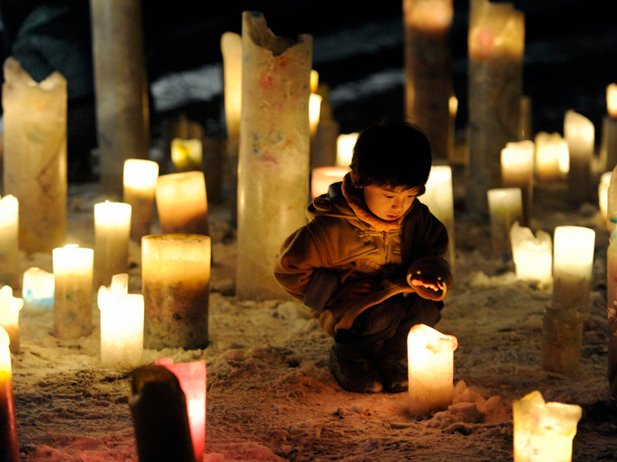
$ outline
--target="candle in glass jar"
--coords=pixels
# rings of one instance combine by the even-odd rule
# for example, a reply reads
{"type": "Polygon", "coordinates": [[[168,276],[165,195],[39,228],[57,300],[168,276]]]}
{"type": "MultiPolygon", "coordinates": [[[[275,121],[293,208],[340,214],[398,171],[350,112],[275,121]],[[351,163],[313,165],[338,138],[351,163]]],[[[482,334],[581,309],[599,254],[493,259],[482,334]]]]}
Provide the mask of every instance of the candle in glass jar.
{"type": "Polygon", "coordinates": [[[205,177],[203,172],[199,171],[186,172],[166,174],[158,176],[155,192],[156,204],[160,226],[163,233],[208,234],[208,206],[205,177]]]}
{"type": "Polygon", "coordinates": [[[131,228],[130,233],[131,239],[140,242],[142,236],[150,233],[153,217],[153,213],[155,198],[155,188],[159,172],[159,165],[154,161],[142,159],[127,159],[124,164],[123,177],[123,202],[127,203],[131,205],[131,228]]]}
{"type": "Polygon", "coordinates": [[[0,197],[0,285],[5,284],[17,289],[20,287],[18,272],[19,240],[18,238],[19,220],[19,203],[16,197],[11,195],[0,197]]]}
{"type": "Polygon", "coordinates": [[[95,242],[94,253],[94,272],[97,287],[101,285],[108,285],[111,281],[113,275],[126,272],[128,268],[129,241],[131,222],[131,205],[127,203],[105,201],[94,205],[95,242]]]}
{"type": "Polygon", "coordinates": [[[20,353],[19,319],[19,315],[24,304],[23,299],[19,298],[13,296],[13,289],[9,286],[5,285],[5,286],[0,287],[0,326],[4,327],[10,338],[10,351],[13,353],[20,353]]]}

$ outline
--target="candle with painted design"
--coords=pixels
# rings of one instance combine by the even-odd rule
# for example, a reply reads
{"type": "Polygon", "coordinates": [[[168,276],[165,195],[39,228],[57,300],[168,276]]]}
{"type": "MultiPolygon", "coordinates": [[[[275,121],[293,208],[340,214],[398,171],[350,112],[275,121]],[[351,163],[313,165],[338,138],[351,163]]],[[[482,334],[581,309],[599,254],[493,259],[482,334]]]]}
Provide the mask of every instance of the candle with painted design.
{"type": "Polygon", "coordinates": [[[168,358],[161,358],[156,360],[155,364],[165,366],[176,375],[186,398],[186,402],[191,436],[194,452],[196,462],[202,462],[205,448],[206,418],[206,365],[205,360],[201,360],[184,363],[174,363],[172,359],[168,358]]]}
{"type": "Polygon", "coordinates": [[[94,254],[93,249],[80,247],[76,245],[67,245],[63,247],[53,249],[52,254],[53,270],[55,287],[54,294],[54,336],[63,339],[73,339],[89,335],[92,331],[93,262],[94,254]]]}
{"type": "Polygon", "coordinates": [[[510,230],[510,240],[512,248],[513,259],[517,279],[526,280],[534,280],[543,283],[550,283],[552,279],[552,240],[550,234],[542,230],[538,230],[535,236],[530,228],[521,226],[515,221],[510,230]]]}
{"type": "Polygon", "coordinates": [[[128,294],[128,273],[121,273],[113,276],[110,287],[101,286],[98,291],[97,301],[100,312],[100,338],[101,360],[102,365],[106,367],[131,368],[138,366],[141,362],[143,350],[144,302],[143,294],[128,294]]]}
{"type": "Polygon", "coordinates": [[[531,220],[531,215],[533,191],[533,178],[534,164],[535,144],[529,140],[514,142],[508,142],[501,152],[501,178],[503,187],[513,187],[521,189],[522,199],[523,216],[522,223],[528,225],[531,220]]]}
{"type": "Polygon", "coordinates": [[[0,197],[0,285],[5,284],[17,289],[20,287],[18,271],[19,241],[18,240],[19,216],[19,203],[16,197],[11,195],[0,197]]]}
{"type": "Polygon", "coordinates": [[[24,304],[23,299],[19,298],[13,296],[13,291],[11,287],[5,285],[0,288],[0,326],[4,327],[10,338],[10,349],[12,353],[20,353],[19,319],[19,315],[24,304]]]}
{"type": "Polygon", "coordinates": [[[567,141],[558,133],[539,132],[535,138],[535,173],[539,182],[552,182],[561,180],[567,177],[569,169],[569,151],[567,141]]]}
{"type": "Polygon", "coordinates": [[[591,189],[591,163],[594,155],[595,129],[593,123],[586,117],[574,111],[570,110],[566,112],[564,120],[564,137],[568,145],[569,157],[569,170],[568,175],[569,197],[572,202],[577,205],[588,199],[591,189]]]}
{"type": "Polygon", "coordinates": [[[97,286],[109,284],[114,274],[122,273],[128,271],[128,264],[129,242],[131,222],[131,205],[127,203],[106,201],[94,205],[95,242],[94,255],[94,273],[97,286]]]}
{"type": "Polygon", "coordinates": [[[19,462],[20,460],[18,439],[15,414],[12,381],[11,354],[9,347],[10,338],[4,327],[0,326],[0,446],[2,453],[0,455],[2,462],[19,462]]]}
{"type": "Polygon", "coordinates": [[[31,267],[23,273],[22,292],[22,296],[25,308],[33,308],[48,309],[53,307],[54,299],[54,274],[37,267],[31,267]]]}
{"type": "Polygon", "coordinates": [[[185,171],[198,170],[202,169],[203,159],[203,145],[201,139],[192,139],[174,138],[171,143],[171,159],[176,171],[181,172],[185,171]]]}
{"type": "Polygon", "coordinates": [[[540,391],[536,390],[529,393],[522,398],[513,402],[513,438],[514,462],[570,462],[572,458],[572,450],[573,440],[577,430],[577,425],[582,415],[582,408],[576,405],[554,402],[545,402],[540,391]]]}
{"type": "Polygon", "coordinates": [[[343,134],[338,135],[337,140],[337,145],[336,164],[340,166],[349,166],[351,163],[353,153],[353,149],[360,133],[356,132],[351,133],[343,134]]]}
{"type": "Polygon", "coordinates": [[[350,171],[350,167],[340,166],[324,166],[320,167],[312,168],[311,181],[311,198],[315,198],[320,195],[328,192],[329,185],[338,181],[342,181],[344,176],[350,171]]]}
{"type": "Polygon", "coordinates": [[[517,187],[515,188],[497,188],[491,189],[487,192],[489,208],[491,229],[492,253],[494,257],[500,257],[506,259],[511,258],[510,235],[510,228],[516,222],[522,222],[522,198],[521,189],[517,187]]]}
{"type": "Polygon", "coordinates": [[[602,136],[600,154],[602,164],[606,170],[613,170],[617,165],[617,83],[610,83],[606,89],[606,98],[607,114],[603,117],[602,132],[602,136]]]}
{"type": "Polygon", "coordinates": [[[140,242],[142,236],[150,233],[153,217],[155,197],[155,188],[159,172],[159,165],[155,161],[140,159],[127,159],[124,164],[123,177],[123,202],[127,203],[131,205],[131,224],[130,235],[131,239],[140,242]]]}
{"type": "Polygon", "coordinates": [[[156,204],[160,226],[163,233],[209,234],[208,220],[208,206],[206,185],[204,173],[200,171],[192,171],[159,175],[155,190],[156,204]]]}
{"type": "Polygon", "coordinates": [[[409,408],[412,415],[417,416],[424,415],[430,411],[445,409],[452,402],[453,394],[453,353],[458,345],[456,337],[444,334],[424,324],[417,324],[410,329],[407,340],[408,356],[408,379],[409,408]]]}

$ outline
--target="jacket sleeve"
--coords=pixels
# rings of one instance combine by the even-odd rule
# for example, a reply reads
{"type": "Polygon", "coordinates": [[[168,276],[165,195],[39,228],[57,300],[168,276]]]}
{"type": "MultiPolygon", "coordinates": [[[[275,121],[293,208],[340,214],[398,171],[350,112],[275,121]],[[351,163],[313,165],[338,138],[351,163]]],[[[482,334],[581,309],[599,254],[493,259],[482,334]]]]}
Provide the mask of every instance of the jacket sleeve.
{"type": "Polygon", "coordinates": [[[314,237],[310,231],[309,226],[304,226],[293,233],[285,240],[275,261],[274,276],[279,285],[288,293],[301,301],[310,308],[318,312],[323,311],[326,303],[339,286],[339,278],[337,273],[324,267],[319,248],[314,237]]]}

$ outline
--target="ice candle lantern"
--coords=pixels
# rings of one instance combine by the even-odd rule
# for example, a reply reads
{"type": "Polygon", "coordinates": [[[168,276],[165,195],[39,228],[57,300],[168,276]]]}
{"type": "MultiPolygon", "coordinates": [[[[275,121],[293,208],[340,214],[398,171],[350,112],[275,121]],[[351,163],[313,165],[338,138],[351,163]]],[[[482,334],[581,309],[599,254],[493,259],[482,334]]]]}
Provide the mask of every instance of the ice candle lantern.
{"type": "Polygon", "coordinates": [[[23,273],[22,292],[22,296],[25,308],[35,308],[48,309],[53,307],[54,297],[54,274],[37,267],[31,267],[23,273]]]}
{"type": "Polygon", "coordinates": [[[511,243],[516,276],[519,280],[534,280],[544,283],[550,283],[552,276],[552,242],[550,234],[542,230],[538,230],[535,237],[530,228],[521,226],[515,221],[510,230],[510,241],[511,243]]]}
{"type": "Polygon", "coordinates": [[[63,339],[74,339],[91,334],[92,329],[92,299],[94,250],[89,248],[83,248],[73,244],[53,249],[52,260],[54,279],[54,336],[63,339]]]}
{"type": "Polygon", "coordinates": [[[510,238],[510,228],[516,222],[522,222],[522,199],[521,188],[514,187],[512,188],[499,188],[489,189],[487,193],[490,216],[492,247],[493,256],[507,259],[511,257],[510,238]]]}
{"type": "Polygon", "coordinates": [[[315,198],[320,195],[328,192],[329,185],[338,181],[342,181],[345,175],[350,171],[350,167],[340,166],[322,166],[320,167],[316,167],[312,169],[311,182],[311,198],[315,198]]]}
{"type": "Polygon", "coordinates": [[[17,433],[12,382],[11,355],[9,347],[10,340],[8,334],[4,328],[0,325],[0,446],[1,450],[0,459],[4,462],[20,462],[18,437],[17,433]]]}
{"type": "Polygon", "coordinates": [[[19,298],[13,296],[13,291],[11,287],[7,285],[0,287],[0,325],[5,329],[9,336],[10,340],[10,351],[13,353],[20,353],[19,321],[19,315],[24,304],[23,299],[19,298]]]}
{"type": "Polygon", "coordinates": [[[501,151],[501,178],[503,187],[517,187],[521,189],[522,198],[523,216],[522,224],[530,225],[533,191],[533,181],[535,145],[533,141],[525,140],[516,142],[508,142],[501,151]]]}
{"type": "Polygon", "coordinates": [[[98,291],[97,300],[100,313],[100,336],[101,362],[104,367],[111,367],[128,368],[138,366],[141,362],[143,350],[144,302],[143,294],[128,294],[128,273],[113,274],[110,287],[101,286],[98,291]]]}
{"type": "Polygon", "coordinates": [[[556,402],[545,402],[540,392],[536,390],[529,393],[522,398],[513,402],[513,436],[514,462],[570,462],[572,458],[572,443],[577,430],[577,424],[582,415],[582,408],[577,405],[567,404],[556,402]]]}
{"type": "Polygon", "coordinates": [[[172,359],[168,358],[161,358],[156,360],[155,364],[164,366],[170,370],[176,376],[185,395],[191,436],[196,462],[201,462],[203,458],[205,446],[206,422],[206,365],[205,360],[201,360],[184,363],[174,363],[172,359]]]}
{"type": "Polygon", "coordinates": [[[19,285],[18,266],[19,246],[18,234],[19,230],[19,203],[16,197],[11,195],[0,197],[0,285],[5,284],[17,289],[19,285]]]}
{"type": "Polygon", "coordinates": [[[408,388],[410,413],[415,416],[423,415],[431,411],[445,409],[452,402],[453,394],[453,353],[458,345],[456,337],[444,334],[424,324],[417,324],[410,329],[407,339],[408,363],[408,372],[409,384],[408,388]]]}
{"type": "Polygon", "coordinates": [[[127,203],[105,201],[94,205],[95,246],[94,251],[94,270],[96,286],[109,285],[114,274],[124,273],[128,270],[129,244],[132,206],[127,203]]]}

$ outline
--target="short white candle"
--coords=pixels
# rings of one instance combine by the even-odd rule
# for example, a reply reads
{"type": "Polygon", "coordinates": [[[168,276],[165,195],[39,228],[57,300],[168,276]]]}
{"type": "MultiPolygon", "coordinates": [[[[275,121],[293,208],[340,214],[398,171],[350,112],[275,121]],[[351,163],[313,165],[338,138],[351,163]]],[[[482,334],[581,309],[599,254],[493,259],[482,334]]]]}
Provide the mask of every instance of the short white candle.
{"type": "Polygon", "coordinates": [[[92,332],[92,298],[93,276],[93,263],[94,253],[93,249],[80,247],[76,245],[67,245],[52,250],[52,258],[55,287],[54,294],[54,335],[62,339],[73,339],[88,335],[92,332]]]}
{"type": "Polygon", "coordinates": [[[173,138],[171,144],[171,159],[174,166],[178,172],[201,169],[203,162],[203,145],[201,139],[195,139],[173,138]]]}
{"type": "Polygon", "coordinates": [[[453,272],[455,261],[455,228],[454,205],[454,200],[452,178],[452,168],[448,165],[434,165],[431,169],[426,185],[426,192],[418,199],[423,203],[429,207],[431,211],[446,227],[449,237],[449,245],[448,260],[453,272]]]}
{"type": "Polygon", "coordinates": [[[491,229],[492,251],[494,257],[501,257],[505,259],[511,257],[510,240],[510,228],[516,222],[522,222],[522,196],[520,188],[495,188],[487,190],[487,195],[490,215],[491,229]]]}
{"type": "Polygon", "coordinates": [[[343,180],[344,176],[350,171],[350,167],[340,166],[323,166],[319,167],[312,168],[311,181],[311,198],[315,198],[320,195],[328,192],[329,185],[343,180]]]}
{"type": "Polygon", "coordinates": [[[37,267],[31,267],[23,273],[22,292],[22,296],[25,308],[40,308],[47,309],[53,307],[54,297],[54,274],[37,267]]]}
{"type": "Polygon", "coordinates": [[[187,172],[166,174],[159,176],[155,190],[155,197],[160,227],[163,233],[169,233],[208,234],[208,206],[204,172],[198,171],[187,172]]]}
{"type": "Polygon", "coordinates": [[[523,224],[529,224],[531,217],[531,209],[533,193],[533,181],[535,146],[534,142],[529,140],[514,142],[508,142],[505,147],[501,150],[501,178],[503,187],[517,187],[521,189],[523,210],[523,224]]]}
{"type": "Polygon", "coordinates": [[[128,273],[115,274],[109,287],[103,286],[99,288],[97,300],[100,313],[100,334],[101,364],[106,367],[132,368],[137,366],[141,363],[143,350],[144,304],[143,294],[128,294],[128,273]]]}
{"type": "Polygon", "coordinates": [[[523,280],[535,280],[544,283],[550,283],[552,278],[552,240],[550,234],[542,230],[538,230],[535,237],[530,228],[521,226],[516,221],[512,226],[510,232],[510,238],[516,275],[517,278],[523,280]]]}
{"type": "Polygon", "coordinates": [[[577,430],[577,424],[583,414],[581,406],[554,402],[545,402],[540,392],[536,390],[513,402],[513,432],[514,462],[570,462],[572,458],[572,443],[577,430]]]}
{"type": "Polygon", "coordinates": [[[417,324],[410,329],[407,340],[408,356],[408,383],[409,405],[411,414],[417,416],[426,414],[430,411],[445,409],[452,402],[453,392],[453,353],[458,345],[456,337],[444,334],[424,324],[417,324]]]}
{"type": "Polygon", "coordinates": [[[356,132],[345,134],[339,134],[337,138],[337,145],[336,164],[340,166],[349,166],[351,162],[353,153],[353,149],[360,133],[356,132]]]}
{"type": "Polygon", "coordinates": [[[155,194],[155,188],[159,172],[159,165],[154,161],[142,159],[127,159],[124,164],[123,177],[123,202],[127,203],[131,205],[131,230],[130,235],[133,240],[140,242],[142,236],[150,233],[153,217],[155,194]]]}
{"type": "Polygon", "coordinates": [[[587,313],[589,307],[589,296],[594,254],[595,230],[579,226],[557,226],[554,231],[553,280],[553,292],[552,303],[554,309],[569,309],[587,313]]]}
{"type": "Polygon", "coordinates": [[[131,205],[127,203],[105,201],[94,205],[95,242],[94,255],[94,273],[97,286],[110,284],[112,275],[126,272],[128,268],[129,241],[131,222],[131,205]]]}
{"type": "Polygon", "coordinates": [[[9,336],[10,340],[10,351],[13,353],[20,353],[19,319],[19,315],[24,304],[23,299],[19,298],[13,296],[13,289],[9,286],[5,285],[0,288],[0,325],[5,329],[9,336]]]}
{"type": "Polygon", "coordinates": [[[567,141],[558,133],[551,133],[541,132],[536,135],[535,140],[536,155],[535,162],[535,171],[537,179],[542,182],[548,182],[561,180],[565,178],[569,170],[569,153],[567,141]]]}
{"type": "Polygon", "coordinates": [[[5,284],[17,289],[20,283],[18,273],[19,240],[18,236],[19,224],[19,203],[16,197],[11,195],[6,195],[0,199],[0,285],[5,284]]]}

